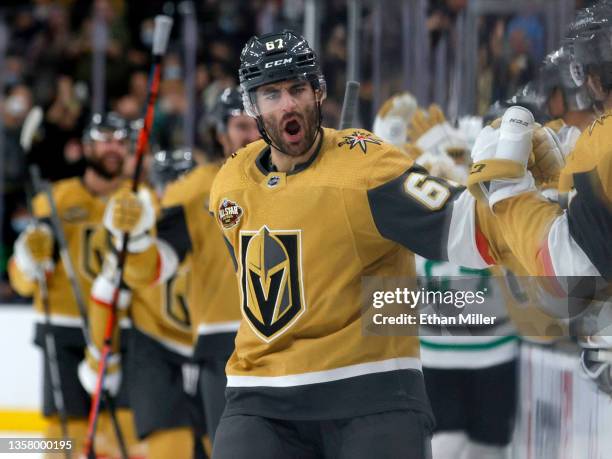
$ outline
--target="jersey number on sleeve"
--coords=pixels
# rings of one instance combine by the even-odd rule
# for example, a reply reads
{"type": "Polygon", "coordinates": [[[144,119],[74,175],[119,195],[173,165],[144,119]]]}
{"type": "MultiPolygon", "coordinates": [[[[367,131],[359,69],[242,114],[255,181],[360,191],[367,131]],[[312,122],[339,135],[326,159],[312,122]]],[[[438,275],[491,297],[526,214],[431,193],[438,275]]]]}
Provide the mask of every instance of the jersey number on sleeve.
{"type": "Polygon", "coordinates": [[[417,172],[411,172],[404,182],[404,188],[405,192],[431,210],[437,210],[443,207],[451,194],[450,190],[443,184],[424,174],[417,172]]]}

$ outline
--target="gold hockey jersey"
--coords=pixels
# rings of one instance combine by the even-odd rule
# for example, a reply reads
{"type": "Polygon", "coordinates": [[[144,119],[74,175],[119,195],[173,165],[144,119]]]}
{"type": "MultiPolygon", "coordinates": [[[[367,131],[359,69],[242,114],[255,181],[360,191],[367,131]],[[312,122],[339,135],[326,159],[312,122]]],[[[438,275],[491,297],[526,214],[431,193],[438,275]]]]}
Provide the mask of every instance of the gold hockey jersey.
{"type": "Polygon", "coordinates": [[[129,313],[133,326],[143,332],[169,350],[186,357],[190,357],[193,353],[192,330],[192,321],[188,305],[188,294],[191,281],[191,264],[187,262],[180,265],[175,274],[163,283],[149,286],[133,291],[132,303],[129,313]]]}
{"type": "MultiPolygon", "coordinates": [[[[131,289],[131,301],[127,308],[118,312],[118,319],[126,317],[130,319],[132,326],[152,339],[170,351],[185,357],[191,357],[193,350],[191,327],[191,320],[187,304],[187,296],[190,280],[190,264],[187,262],[180,265],[176,272],[163,283],[143,285],[131,289]]],[[[89,302],[89,308],[91,317],[89,326],[94,344],[101,349],[103,342],[104,331],[110,309],[107,304],[98,302],[92,297],[89,302]]],[[[102,255],[101,260],[110,252],[117,253],[105,228],[101,226],[94,240],[104,242],[105,245],[95,249],[102,255]]],[[[119,336],[115,334],[115,340],[113,344],[115,352],[119,349],[119,336]]],[[[128,254],[128,265],[131,257],[139,255],[128,254]]],[[[154,205],[158,207],[158,202],[154,201],[154,205]]]]}
{"type": "Polygon", "coordinates": [[[158,222],[158,237],[169,244],[177,254],[184,265],[190,266],[191,278],[188,286],[187,301],[192,322],[193,338],[197,345],[193,356],[197,359],[203,359],[209,356],[221,356],[226,358],[232,352],[234,345],[234,338],[240,322],[239,299],[234,267],[228,251],[227,244],[215,223],[214,217],[208,212],[209,195],[212,183],[220,168],[219,164],[206,164],[198,167],[182,178],[168,186],[162,201],[162,215],[158,222]]]}
{"type": "Polygon", "coordinates": [[[534,194],[528,194],[504,201],[496,205],[495,212],[506,240],[512,251],[532,275],[553,275],[562,276],[601,275],[610,282],[612,277],[612,184],[612,113],[606,113],[582,133],[561,174],[560,185],[564,192],[573,186],[576,195],[571,199],[567,213],[553,208],[534,194]],[[536,237],[524,237],[528,234],[536,237]]]}
{"type": "Polygon", "coordinates": [[[362,333],[361,304],[363,277],[415,276],[412,251],[432,260],[450,260],[477,269],[491,264],[485,260],[486,240],[479,232],[473,198],[463,189],[431,176],[404,154],[365,131],[324,129],[321,142],[311,160],[287,174],[268,169],[270,150],[262,140],[249,145],[230,158],[215,179],[209,206],[231,247],[238,270],[243,321],[237,335],[236,348],[228,363],[227,412],[255,414],[290,419],[327,419],[361,415],[383,410],[412,409],[429,412],[422,376],[417,336],[366,336],[362,333]]]}
{"type": "MultiPolygon", "coordinates": [[[[105,202],[92,194],[86,189],[80,178],[70,178],[53,184],[52,193],[63,227],[70,255],[76,271],[83,296],[86,300],[93,281],[99,271],[104,254],[94,248],[101,246],[96,240],[96,230],[100,227],[105,207],[105,202]]],[[[51,325],[69,327],[82,327],[83,325],[72,289],[64,267],[59,258],[56,241],[55,268],[48,280],[51,325]]],[[[11,262],[9,266],[10,282],[17,292],[25,296],[34,294],[34,305],[37,312],[44,313],[37,284],[20,272],[15,263],[11,262]]],[[[36,195],[33,201],[33,211],[35,216],[49,223],[51,208],[46,195],[36,195]]]]}

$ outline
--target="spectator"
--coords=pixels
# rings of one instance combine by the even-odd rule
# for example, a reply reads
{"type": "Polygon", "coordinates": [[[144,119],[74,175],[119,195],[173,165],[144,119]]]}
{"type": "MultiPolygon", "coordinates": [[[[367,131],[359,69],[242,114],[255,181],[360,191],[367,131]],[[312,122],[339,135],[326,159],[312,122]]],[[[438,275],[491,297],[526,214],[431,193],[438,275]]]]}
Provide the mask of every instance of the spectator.
{"type": "Polygon", "coordinates": [[[4,137],[2,156],[3,185],[2,228],[2,256],[0,260],[0,271],[2,278],[0,289],[0,297],[5,298],[11,292],[6,283],[6,261],[11,253],[14,242],[18,234],[28,222],[27,217],[24,185],[27,181],[26,161],[19,142],[22,125],[25,118],[32,105],[32,97],[31,92],[27,86],[21,84],[11,87],[4,101],[3,119],[4,137]]]}
{"type": "Polygon", "coordinates": [[[43,176],[53,181],[81,174],[85,165],[81,154],[77,153],[74,147],[80,140],[83,127],[85,114],[80,101],[76,94],[73,79],[69,76],[63,75],[58,78],[55,95],[51,104],[46,111],[42,129],[44,134],[40,142],[32,146],[31,160],[39,165],[43,176]]]}

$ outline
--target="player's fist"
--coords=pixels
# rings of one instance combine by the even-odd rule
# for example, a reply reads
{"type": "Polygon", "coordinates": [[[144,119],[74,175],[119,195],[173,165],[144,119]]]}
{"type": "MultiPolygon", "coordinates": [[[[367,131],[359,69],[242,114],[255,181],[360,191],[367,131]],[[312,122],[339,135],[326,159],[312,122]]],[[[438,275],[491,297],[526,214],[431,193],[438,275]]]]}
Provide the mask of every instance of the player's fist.
{"type": "Polygon", "coordinates": [[[560,173],[565,164],[565,160],[561,143],[555,132],[550,127],[539,127],[534,130],[532,142],[532,153],[529,158],[527,167],[531,172],[538,187],[552,187],[556,189],[560,173]]]}
{"type": "Polygon", "coordinates": [[[130,233],[135,230],[142,217],[144,205],[136,194],[129,190],[124,188],[119,191],[112,197],[110,205],[112,209],[110,216],[111,220],[110,227],[119,232],[130,233]]]}
{"type": "Polygon", "coordinates": [[[473,163],[468,179],[468,189],[477,199],[487,201],[492,210],[497,202],[528,192],[535,190],[535,184],[532,176],[526,169],[533,150],[533,132],[536,127],[532,113],[523,107],[514,106],[507,109],[501,121],[497,121],[484,128],[478,137],[472,150],[472,157],[473,163]]]}
{"type": "Polygon", "coordinates": [[[51,259],[53,250],[53,240],[50,228],[45,224],[40,224],[29,228],[24,231],[24,241],[26,246],[35,262],[40,263],[51,259]]]}
{"type": "MultiPolygon", "coordinates": [[[[82,386],[90,395],[94,395],[97,385],[99,362],[99,352],[90,346],[87,350],[85,359],[78,365],[78,377],[82,386]]],[[[103,388],[113,397],[118,394],[122,378],[120,355],[111,353],[108,357],[106,373],[104,379],[103,388]]]]}
{"type": "MultiPolygon", "coordinates": [[[[569,137],[566,133],[573,135],[573,131],[568,131],[565,126],[556,122],[552,122],[543,127],[537,123],[533,124],[534,128],[532,138],[531,152],[527,157],[527,168],[532,174],[537,186],[543,188],[556,187],[559,177],[559,175],[565,164],[566,148],[564,141],[559,137],[559,132],[564,132],[564,137],[569,137]]],[[[501,125],[501,118],[490,123],[492,128],[499,129],[501,125]]],[[[567,143],[572,143],[570,139],[567,143]]]]}
{"type": "Polygon", "coordinates": [[[153,240],[147,233],[153,226],[155,222],[155,212],[150,191],[142,187],[137,194],[128,189],[124,188],[113,195],[106,208],[103,221],[105,226],[111,233],[114,237],[115,245],[119,248],[121,247],[124,234],[129,234],[130,239],[128,249],[132,252],[139,252],[147,249],[153,240]]]}
{"type": "Polygon", "coordinates": [[[18,268],[33,280],[45,272],[53,270],[53,263],[52,259],[54,243],[51,229],[47,224],[39,223],[40,224],[30,225],[20,234],[15,243],[14,250],[14,258],[18,268]]]}

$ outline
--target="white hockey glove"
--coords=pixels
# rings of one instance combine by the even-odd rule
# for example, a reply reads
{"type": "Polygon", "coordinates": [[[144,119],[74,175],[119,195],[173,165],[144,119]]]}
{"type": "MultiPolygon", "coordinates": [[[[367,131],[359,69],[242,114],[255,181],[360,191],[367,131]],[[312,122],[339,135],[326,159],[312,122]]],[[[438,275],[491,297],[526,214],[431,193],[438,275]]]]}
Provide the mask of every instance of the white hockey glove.
{"type": "Polygon", "coordinates": [[[468,180],[468,187],[471,193],[478,199],[486,201],[492,209],[497,202],[528,192],[536,190],[533,177],[527,169],[527,165],[532,152],[532,144],[533,132],[535,125],[533,116],[529,110],[516,106],[508,108],[502,119],[501,126],[497,129],[491,126],[484,127],[477,139],[472,152],[473,163],[468,180]]]}
{"type": "Polygon", "coordinates": [[[465,184],[467,180],[467,170],[455,164],[455,163],[446,153],[437,155],[430,152],[425,152],[416,159],[416,163],[424,167],[428,171],[430,175],[452,181],[458,184],[465,184]]]}
{"type": "Polygon", "coordinates": [[[35,280],[54,269],[53,257],[53,236],[50,226],[44,223],[40,223],[29,225],[19,236],[14,245],[14,258],[17,268],[29,278],[35,280]]]}
{"type": "MultiPolygon", "coordinates": [[[[95,279],[92,285],[91,292],[91,298],[97,304],[110,306],[116,289],[118,285],[117,257],[110,252],[105,258],[101,273],[95,279]]],[[[130,289],[122,288],[119,293],[116,307],[120,310],[125,310],[131,305],[132,294],[130,289]]]]}
{"type": "Polygon", "coordinates": [[[117,249],[121,249],[124,233],[129,233],[128,251],[134,253],[142,252],[149,248],[153,241],[149,232],[155,223],[155,210],[153,206],[153,200],[150,191],[145,188],[141,188],[137,194],[126,188],[121,188],[111,199],[107,205],[103,220],[104,226],[110,231],[113,236],[113,241],[117,249]]]}
{"type": "Polygon", "coordinates": [[[408,127],[413,116],[418,107],[417,101],[411,93],[404,92],[393,96],[382,105],[375,118],[373,126],[373,133],[385,141],[401,148],[409,141],[408,136],[408,127]]]}
{"type": "MultiPolygon", "coordinates": [[[[86,353],[86,358],[78,365],[78,374],[79,380],[84,389],[91,395],[95,393],[98,375],[100,354],[97,348],[89,346],[86,353]]],[[[119,391],[122,377],[121,364],[121,359],[119,354],[109,354],[107,361],[107,367],[103,387],[112,396],[116,396],[119,391]]]]}
{"type": "Polygon", "coordinates": [[[410,139],[424,152],[430,152],[434,154],[441,154],[445,153],[452,157],[463,154],[468,151],[468,144],[467,140],[463,134],[448,123],[440,107],[434,104],[430,106],[427,112],[421,109],[417,110],[412,119],[409,134],[410,139]]]}
{"type": "Polygon", "coordinates": [[[573,150],[577,141],[581,134],[580,130],[574,126],[567,125],[562,119],[559,119],[546,123],[545,127],[552,129],[556,134],[560,144],[563,155],[566,158],[573,150]]]}

